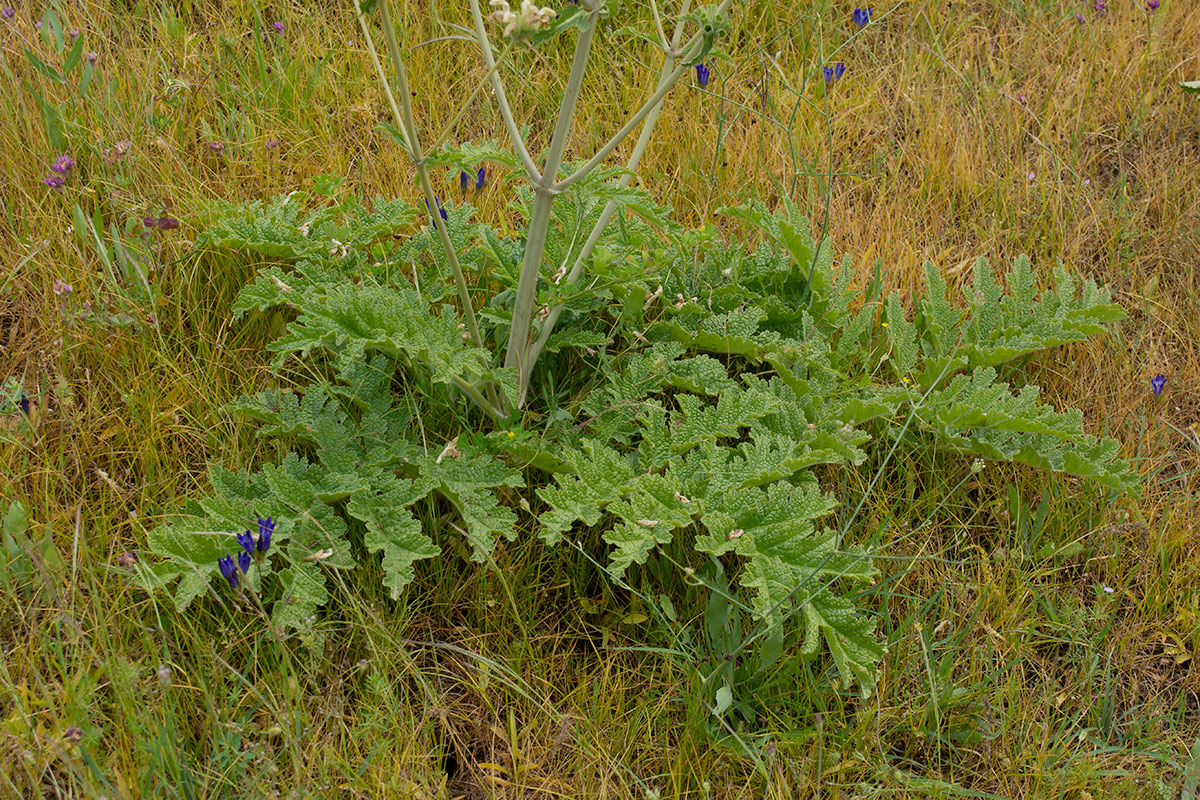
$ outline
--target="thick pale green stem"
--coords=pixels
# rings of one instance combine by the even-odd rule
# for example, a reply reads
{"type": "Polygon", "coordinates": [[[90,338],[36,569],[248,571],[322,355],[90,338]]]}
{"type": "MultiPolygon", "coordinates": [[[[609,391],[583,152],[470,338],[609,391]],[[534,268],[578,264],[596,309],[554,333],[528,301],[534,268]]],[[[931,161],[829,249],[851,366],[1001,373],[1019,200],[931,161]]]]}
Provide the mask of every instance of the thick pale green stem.
{"type": "Polygon", "coordinates": [[[515,302],[506,355],[505,366],[525,370],[530,328],[537,295],[537,286],[555,191],[553,187],[563,158],[594,35],[599,10],[591,10],[587,24],[580,32],[571,69],[560,105],[555,127],[541,176],[535,184],[536,197],[531,217],[515,302]]]}
{"type": "MultiPolygon", "coordinates": [[[[682,71],[675,66],[684,27],[684,19],[690,9],[690,0],[686,0],[674,31],[670,49],[664,51],[664,57],[655,93],[643,107],[649,111],[641,116],[644,120],[643,127],[625,168],[628,172],[619,180],[619,185],[626,186],[631,182],[635,170],[648,145],[662,107],[662,100],[682,71]]],[[[528,391],[532,370],[552,333],[564,307],[561,302],[551,308],[537,339],[528,350],[520,376],[519,404],[523,404],[528,391]]],[[[575,284],[582,275],[584,263],[592,252],[616,209],[616,203],[610,200],[605,206],[563,283],[566,288],[575,284]]],[[[721,13],[726,12],[733,0],[724,0],[720,8],[721,13]]],[[[684,49],[689,51],[699,39],[696,35],[684,49]]]]}
{"type": "Polygon", "coordinates": [[[528,179],[535,184],[540,178],[537,168],[529,154],[524,141],[514,119],[507,97],[503,82],[495,68],[495,61],[487,35],[478,0],[469,0],[474,23],[476,37],[485,65],[489,71],[491,83],[502,118],[518,157],[525,168],[528,179]]]}

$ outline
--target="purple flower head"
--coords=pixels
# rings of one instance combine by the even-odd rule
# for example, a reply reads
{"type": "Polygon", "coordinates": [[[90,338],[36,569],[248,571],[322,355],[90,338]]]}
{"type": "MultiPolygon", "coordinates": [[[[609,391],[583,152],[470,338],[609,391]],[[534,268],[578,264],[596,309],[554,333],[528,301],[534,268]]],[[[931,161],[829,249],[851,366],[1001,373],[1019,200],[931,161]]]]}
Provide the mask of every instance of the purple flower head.
{"type": "Polygon", "coordinates": [[[865,27],[870,21],[873,11],[871,8],[855,8],[853,15],[853,21],[856,26],[860,28],[865,27]]]}
{"type": "Polygon", "coordinates": [[[26,396],[23,392],[18,403],[21,410],[27,417],[30,413],[30,401],[27,395],[26,396]]]}
{"type": "Polygon", "coordinates": [[[75,166],[76,162],[69,154],[62,154],[55,159],[51,166],[51,170],[60,174],[66,174],[75,166]]]}
{"type": "Polygon", "coordinates": [[[1082,14],[1076,12],[1075,18],[1078,25],[1084,24],[1085,20],[1082,14]]]}
{"type": "Polygon", "coordinates": [[[65,185],[65,180],[57,175],[49,175],[43,181],[47,187],[55,191],[60,191],[65,185]]]}
{"type": "Polygon", "coordinates": [[[2,9],[0,9],[0,17],[7,19],[11,19],[14,17],[15,13],[14,9],[10,6],[6,6],[2,9]]]}
{"type": "Polygon", "coordinates": [[[72,41],[78,38],[80,34],[80,30],[77,28],[72,28],[69,32],[69,36],[72,41]]]}
{"type": "Polygon", "coordinates": [[[94,66],[98,60],[98,54],[95,50],[88,53],[87,58],[88,63],[94,66]]]}
{"type": "Polygon", "coordinates": [[[263,553],[267,552],[270,546],[271,539],[275,529],[276,524],[271,517],[264,519],[258,517],[259,536],[257,547],[258,552],[263,553]]]}
{"type": "Polygon", "coordinates": [[[237,561],[240,571],[244,574],[248,573],[251,565],[251,554],[244,550],[238,554],[237,561]]]}
{"type": "Polygon", "coordinates": [[[36,30],[41,31],[42,27],[42,23],[40,20],[35,23],[36,30]]]}
{"type": "Polygon", "coordinates": [[[74,288],[68,283],[59,278],[55,278],[52,285],[53,292],[57,296],[63,296],[71,294],[74,288]]]}
{"type": "Polygon", "coordinates": [[[1162,374],[1158,374],[1150,381],[1151,388],[1154,396],[1161,396],[1166,384],[1166,377],[1162,374]]]}
{"type": "Polygon", "coordinates": [[[465,171],[460,171],[460,190],[465,192],[467,188],[470,178],[469,174],[465,171]]]}
{"type": "Polygon", "coordinates": [[[218,559],[218,567],[221,574],[228,582],[232,590],[236,589],[238,584],[238,573],[236,569],[232,555],[227,555],[218,559]]]}
{"type": "Polygon", "coordinates": [[[1147,7],[1150,12],[1156,12],[1160,6],[1159,0],[1147,0],[1147,7]]]}
{"type": "Polygon", "coordinates": [[[1093,0],[1093,8],[1097,13],[1102,14],[1106,13],[1107,7],[1107,0],[1093,0]]]}
{"type": "Polygon", "coordinates": [[[252,534],[248,529],[242,533],[237,534],[236,537],[244,552],[247,553],[253,553],[255,549],[255,542],[252,534]]]}
{"type": "Polygon", "coordinates": [[[268,138],[265,143],[265,148],[268,150],[272,150],[276,148],[280,145],[280,141],[276,139],[272,139],[268,138]]]}
{"type": "Polygon", "coordinates": [[[281,21],[275,21],[272,25],[273,28],[277,33],[282,34],[285,29],[285,24],[281,21]]]}
{"type": "Polygon", "coordinates": [[[212,151],[217,152],[222,152],[224,148],[224,143],[219,141],[209,142],[209,147],[212,151]]]}
{"type": "Polygon", "coordinates": [[[710,79],[711,70],[705,63],[695,64],[696,74],[696,80],[698,85],[702,87],[706,86],[710,79]]]}
{"type": "Polygon", "coordinates": [[[486,168],[480,167],[477,173],[475,187],[476,190],[480,190],[484,187],[486,180],[486,168]]]}
{"type": "MultiPolygon", "coordinates": [[[[440,198],[435,198],[435,202],[437,205],[438,211],[440,215],[443,220],[447,220],[448,216],[446,210],[440,206],[440,198]]],[[[427,209],[432,217],[433,212],[428,203],[428,201],[426,198],[425,202],[427,209]]]]}

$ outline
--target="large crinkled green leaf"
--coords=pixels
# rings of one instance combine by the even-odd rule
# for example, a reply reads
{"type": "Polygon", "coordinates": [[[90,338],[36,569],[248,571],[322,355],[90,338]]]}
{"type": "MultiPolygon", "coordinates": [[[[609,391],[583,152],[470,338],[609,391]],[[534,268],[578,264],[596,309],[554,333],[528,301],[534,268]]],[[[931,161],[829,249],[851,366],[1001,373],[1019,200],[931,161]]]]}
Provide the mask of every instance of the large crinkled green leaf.
{"type": "Polygon", "coordinates": [[[364,542],[369,551],[382,554],[383,582],[393,600],[398,600],[403,589],[414,579],[412,563],[417,560],[436,557],[440,552],[410,510],[411,506],[430,492],[434,486],[433,480],[415,481],[382,477],[372,482],[371,491],[355,495],[346,507],[350,514],[364,523],[366,527],[364,542]]]}
{"type": "Polygon", "coordinates": [[[1061,413],[1038,402],[1038,387],[1028,385],[1014,395],[1008,384],[997,381],[995,371],[988,367],[975,370],[970,376],[958,375],[945,389],[929,392],[923,402],[914,406],[913,413],[932,433],[938,446],[965,454],[973,454],[996,460],[1016,461],[1047,469],[1086,477],[1123,492],[1136,491],[1137,478],[1126,462],[1115,459],[1120,446],[1112,439],[1098,440],[1084,432],[1082,413],[1077,410],[1061,413]]]}
{"type": "Polygon", "coordinates": [[[464,522],[466,536],[473,549],[473,558],[483,560],[491,553],[500,537],[510,542],[517,536],[516,515],[511,508],[500,504],[494,491],[501,487],[524,487],[524,482],[520,474],[493,457],[485,454],[442,454],[440,459],[430,457],[419,462],[420,473],[433,482],[440,493],[452,503],[464,522]]]}
{"type": "Polygon", "coordinates": [[[628,496],[608,506],[608,511],[621,521],[603,536],[615,549],[610,555],[610,572],[621,575],[631,563],[644,563],[649,554],[657,545],[670,543],[673,530],[691,525],[693,513],[698,513],[699,506],[680,493],[675,482],[661,475],[645,475],[632,482],[628,496]]]}
{"type": "Polygon", "coordinates": [[[591,441],[585,441],[579,451],[569,451],[562,456],[573,466],[574,474],[555,474],[555,485],[538,489],[537,494],[551,508],[540,516],[541,528],[539,535],[548,544],[556,544],[578,520],[590,527],[598,523],[606,507],[622,497],[627,489],[626,483],[635,476],[634,470],[627,460],[614,450],[591,441]]]}
{"type": "Polygon", "coordinates": [[[869,698],[874,692],[878,675],[877,665],[886,651],[875,634],[875,625],[847,599],[836,596],[825,589],[812,594],[802,605],[806,634],[802,651],[809,656],[817,651],[816,638],[818,634],[824,639],[847,689],[857,681],[863,698],[869,698]]]}
{"type": "MultiPolygon", "coordinates": [[[[798,486],[779,481],[766,488],[752,488],[722,492],[717,503],[712,497],[705,498],[704,534],[696,538],[696,549],[718,555],[733,551],[746,560],[740,583],[754,592],[753,611],[767,630],[760,652],[762,666],[769,665],[782,654],[785,625],[795,606],[826,587],[823,575],[869,579],[874,572],[870,560],[857,554],[838,553],[835,534],[831,531],[816,533],[815,522],[837,507],[832,498],[821,494],[814,478],[810,476],[798,486]]],[[[873,669],[873,662],[865,667],[873,669]]]]}
{"type": "Polygon", "coordinates": [[[778,405],[774,398],[764,392],[748,389],[743,391],[722,394],[715,405],[704,405],[700,399],[693,395],[679,395],[676,400],[680,410],[672,416],[671,429],[674,451],[681,452],[704,443],[714,443],[725,437],[736,437],[742,429],[777,409],[778,405]]]}

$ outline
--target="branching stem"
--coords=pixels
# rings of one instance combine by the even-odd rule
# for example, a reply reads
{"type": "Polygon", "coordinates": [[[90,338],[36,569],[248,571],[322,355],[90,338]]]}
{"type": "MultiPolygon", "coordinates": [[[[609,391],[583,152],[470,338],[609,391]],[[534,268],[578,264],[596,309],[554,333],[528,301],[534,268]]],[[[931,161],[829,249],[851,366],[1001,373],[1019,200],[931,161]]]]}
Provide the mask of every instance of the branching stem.
{"type": "Polygon", "coordinates": [[[586,12],[590,18],[579,34],[571,69],[561,101],[547,156],[538,180],[534,181],[535,199],[531,216],[516,296],[505,361],[505,367],[515,367],[524,372],[529,348],[529,332],[537,296],[537,286],[555,191],[555,181],[562,162],[586,68],[599,12],[598,8],[586,12]]]}

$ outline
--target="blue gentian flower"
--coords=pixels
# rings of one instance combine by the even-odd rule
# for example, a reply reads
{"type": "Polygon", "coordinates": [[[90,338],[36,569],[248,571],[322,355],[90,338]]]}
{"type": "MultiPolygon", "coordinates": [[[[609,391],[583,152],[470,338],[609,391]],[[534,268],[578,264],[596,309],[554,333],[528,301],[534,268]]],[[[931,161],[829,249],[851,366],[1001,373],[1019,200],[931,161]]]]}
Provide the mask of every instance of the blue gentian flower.
{"type": "Polygon", "coordinates": [[[705,63],[695,64],[697,84],[702,87],[706,86],[708,84],[710,77],[710,69],[705,63]]]}
{"type": "Polygon", "coordinates": [[[1161,396],[1166,384],[1166,377],[1162,374],[1158,374],[1150,382],[1152,391],[1155,397],[1161,396]]]}
{"type": "Polygon", "coordinates": [[[844,73],[846,68],[844,62],[838,62],[835,67],[834,76],[834,80],[840,79],[844,73]]]}
{"type": "Polygon", "coordinates": [[[480,167],[477,174],[475,188],[476,190],[480,190],[484,187],[486,180],[486,167],[480,167]]]}
{"type": "Polygon", "coordinates": [[[834,75],[834,68],[830,66],[825,66],[822,70],[824,82],[827,84],[831,84],[835,80],[834,75]]]}
{"type": "Polygon", "coordinates": [[[26,396],[23,392],[19,401],[19,405],[22,412],[27,416],[30,414],[30,401],[27,395],[26,396]]]}
{"type": "Polygon", "coordinates": [[[853,15],[853,21],[856,26],[860,28],[865,27],[870,21],[873,11],[871,8],[855,8],[853,15]]]}
{"type": "Polygon", "coordinates": [[[237,561],[240,571],[244,574],[248,573],[251,565],[251,554],[243,549],[238,555],[237,561]]]}
{"type": "Polygon", "coordinates": [[[460,190],[465,192],[467,188],[469,181],[470,177],[468,173],[464,171],[460,171],[460,190]]]}
{"type": "MultiPolygon", "coordinates": [[[[435,197],[435,202],[437,205],[438,211],[443,221],[448,219],[447,213],[444,208],[441,207],[440,203],[440,199],[435,197]]],[[[428,201],[426,198],[425,202],[427,209],[432,217],[433,212],[428,203],[428,201]]]]}
{"type": "Polygon", "coordinates": [[[244,532],[237,534],[237,539],[244,552],[249,553],[253,553],[255,549],[255,543],[251,532],[248,530],[244,532]]]}
{"type": "Polygon", "coordinates": [[[270,546],[271,539],[275,529],[276,524],[271,517],[264,519],[258,517],[259,535],[257,546],[258,552],[263,553],[267,552],[270,546]]]}
{"type": "Polygon", "coordinates": [[[238,584],[238,573],[236,569],[232,555],[227,555],[218,559],[218,567],[222,576],[229,582],[231,589],[236,589],[238,584]]]}

